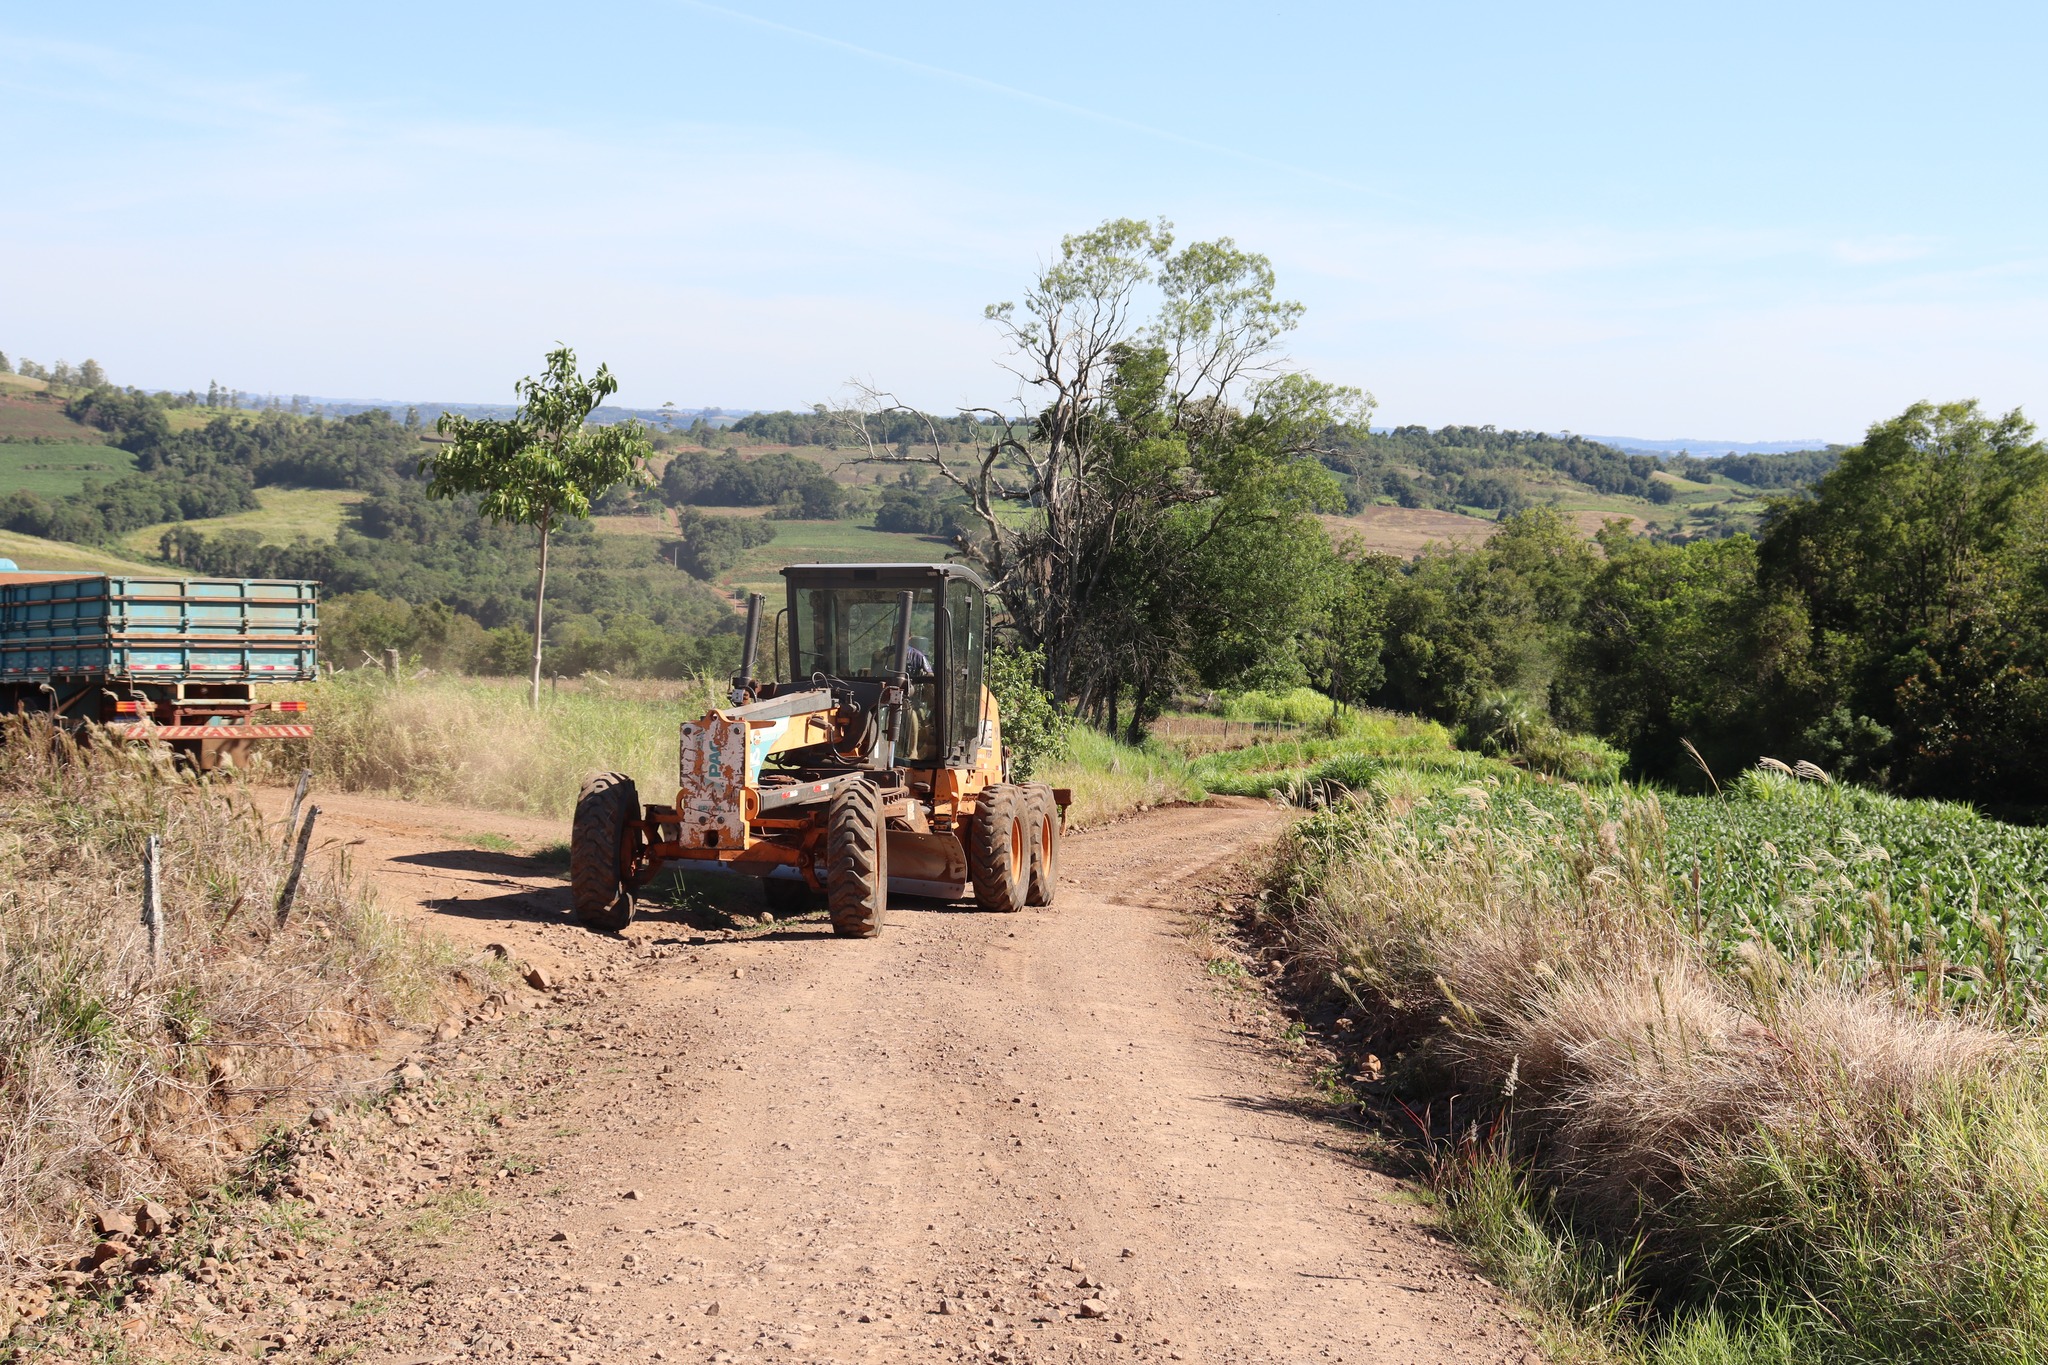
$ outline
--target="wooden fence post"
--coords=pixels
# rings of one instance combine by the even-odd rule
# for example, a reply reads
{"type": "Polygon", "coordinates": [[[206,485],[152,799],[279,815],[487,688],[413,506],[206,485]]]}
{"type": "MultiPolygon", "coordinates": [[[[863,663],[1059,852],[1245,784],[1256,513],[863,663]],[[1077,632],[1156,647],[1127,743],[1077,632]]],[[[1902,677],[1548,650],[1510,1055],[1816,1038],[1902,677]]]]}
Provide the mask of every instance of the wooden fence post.
{"type": "Polygon", "coordinates": [[[299,813],[303,802],[309,788],[312,772],[308,769],[302,769],[289,810],[284,837],[284,846],[289,847],[296,827],[299,813]]]}
{"type": "Polygon", "coordinates": [[[316,805],[307,809],[305,821],[301,827],[291,867],[277,903],[276,924],[281,929],[287,921],[301,878],[316,820],[321,809],[316,805]]]}
{"type": "Polygon", "coordinates": [[[147,837],[144,865],[144,891],[142,913],[142,922],[146,930],[150,960],[153,968],[160,967],[163,953],[163,916],[161,896],[161,849],[160,836],[152,834],[147,837]]]}
{"type": "Polygon", "coordinates": [[[399,651],[395,648],[387,648],[384,653],[384,668],[388,678],[395,681],[399,678],[399,651]]]}

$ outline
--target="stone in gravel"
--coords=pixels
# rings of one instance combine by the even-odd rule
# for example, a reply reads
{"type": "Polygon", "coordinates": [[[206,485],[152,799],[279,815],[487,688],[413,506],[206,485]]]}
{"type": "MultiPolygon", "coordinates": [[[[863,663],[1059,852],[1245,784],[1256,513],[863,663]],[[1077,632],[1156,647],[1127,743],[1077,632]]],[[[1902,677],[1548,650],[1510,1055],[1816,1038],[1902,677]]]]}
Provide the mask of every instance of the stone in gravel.
{"type": "Polygon", "coordinates": [[[641,1191],[637,1189],[629,1189],[621,1193],[621,1198],[631,1201],[639,1201],[643,1197],[641,1191]]]}
{"type": "Polygon", "coordinates": [[[118,1239],[109,1239],[98,1244],[89,1257],[92,1266],[96,1269],[111,1262],[121,1260],[131,1254],[132,1248],[118,1239]]]}
{"type": "Polygon", "coordinates": [[[446,1043],[460,1036],[464,1028],[464,1021],[457,1017],[449,1017],[437,1025],[433,1036],[436,1043],[446,1043]]]}
{"type": "Polygon", "coordinates": [[[485,944],[483,951],[499,960],[506,960],[510,958],[511,954],[507,945],[497,942],[493,942],[485,944]]]}
{"type": "Polygon", "coordinates": [[[96,1211],[95,1218],[96,1227],[103,1237],[111,1238],[133,1236],[137,1232],[136,1219],[130,1214],[114,1209],[101,1209],[96,1211]]]}
{"type": "Polygon", "coordinates": [[[1135,1254],[1134,1250],[1128,1247],[1121,1250],[1120,1255],[1121,1259],[1129,1259],[1134,1258],[1135,1254]]]}
{"type": "Polygon", "coordinates": [[[567,1243],[572,1241],[572,1236],[567,1230],[557,1230],[550,1234],[549,1241],[559,1243],[567,1243]]]}
{"type": "Polygon", "coordinates": [[[393,1073],[399,1087],[405,1089],[417,1089],[423,1087],[427,1079],[426,1072],[416,1063],[408,1061],[393,1073]]]}
{"type": "Polygon", "coordinates": [[[147,1236],[157,1236],[169,1231],[174,1221],[172,1213],[165,1205],[153,1200],[144,1202],[137,1207],[136,1216],[138,1231],[147,1236]]]}
{"type": "Polygon", "coordinates": [[[1081,1318],[1098,1319],[1106,1316],[1108,1310],[1107,1305],[1098,1299],[1090,1298],[1081,1302],[1079,1309],[1081,1318]]]}
{"type": "Polygon", "coordinates": [[[711,1301],[704,1310],[706,1316],[719,1316],[722,1312],[722,1304],[718,1301],[711,1301]]]}
{"type": "Polygon", "coordinates": [[[526,983],[537,991],[550,992],[556,989],[558,984],[552,974],[539,967],[529,967],[524,976],[526,983]]]}
{"type": "Polygon", "coordinates": [[[337,1119],[333,1110],[325,1106],[320,1106],[313,1109],[308,1117],[311,1125],[317,1129],[330,1130],[335,1127],[337,1119]]]}
{"type": "Polygon", "coordinates": [[[742,979],[744,976],[744,968],[735,967],[732,972],[732,979],[742,979]]]}

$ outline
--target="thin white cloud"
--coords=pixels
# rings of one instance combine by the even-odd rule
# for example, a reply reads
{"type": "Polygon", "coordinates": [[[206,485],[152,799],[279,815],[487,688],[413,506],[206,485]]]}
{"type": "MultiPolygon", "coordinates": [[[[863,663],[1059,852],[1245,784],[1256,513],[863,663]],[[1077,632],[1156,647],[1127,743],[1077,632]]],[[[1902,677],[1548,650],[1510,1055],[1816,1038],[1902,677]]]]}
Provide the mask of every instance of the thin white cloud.
{"type": "Polygon", "coordinates": [[[1396,199],[1385,192],[1317,169],[1203,139],[1048,96],[980,76],[878,50],[832,36],[702,0],[670,0],[674,4],[831,49],[939,81],[972,88],[1147,138],[1256,166],[1387,202],[1396,199]]]}

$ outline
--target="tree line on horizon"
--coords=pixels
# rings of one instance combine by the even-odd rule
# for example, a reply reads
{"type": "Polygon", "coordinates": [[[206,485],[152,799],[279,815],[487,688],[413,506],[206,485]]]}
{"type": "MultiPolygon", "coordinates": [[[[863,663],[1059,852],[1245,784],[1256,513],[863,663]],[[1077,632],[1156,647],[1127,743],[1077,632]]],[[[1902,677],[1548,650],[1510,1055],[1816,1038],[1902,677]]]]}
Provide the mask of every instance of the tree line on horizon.
{"type": "MultiPolygon", "coordinates": [[[[1119,219],[1069,239],[1018,305],[992,309],[1033,402],[1010,415],[939,419],[874,394],[798,428],[757,421],[753,436],[808,438],[894,470],[883,483],[851,487],[800,454],[709,449],[688,432],[656,435],[670,458],[659,480],[598,497],[597,512],[659,503],[680,510],[678,535],[654,547],[564,524],[548,668],[674,674],[723,665],[735,646],[731,603],[704,583],[771,535],[774,516],[874,515],[877,525],[948,537],[995,582],[1008,636],[1037,659],[1045,689],[1088,721],[1133,740],[1187,692],[1309,683],[1349,704],[1393,707],[1445,720],[1469,743],[1560,769],[1575,732],[1616,745],[1634,775],[1704,785],[1770,754],[1892,789],[2010,807],[2048,803],[2048,457],[2022,414],[1988,415],[1972,403],[1916,404],[1847,450],[1707,459],[1628,456],[1596,442],[1477,428],[1369,430],[1370,397],[1287,369],[1273,358],[1299,308],[1276,298],[1269,264],[1226,239],[1176,248],[1166,226],[1119,219]],[[1693,478],[1739,459],[1748,485],[1778,490],[1757,531],[1661,545],[1612,525],[1591,544],[1550,507],[1502,505],[1500,530],[1476,549],[1435,548],[1406,563],[1331,539],[1318,515],[1351,506],[1363,471],[1361,431],[1407,468],[1467,480],[1488,454],[1624,493],[1659,471],[1693,478]],[[768,508],[765,519],[717,515],[717,507],[768,508]]],[[[195,430],[172,431],[161,399],[105,386],[74,395],[66,409],[136,455],[138,473],[63,499],[0,496],[0,526],[92,544],[137,527],[251,509],[265,484],[362,491],[336,539],[283,546],[174,526],[162,538],[165,558],[195,572],[314,578],[326,583],[334,654],[402,646],[441,666],[509,673],[530,647],[532,534],[486,523],[474,499],[432,500],[420,475],[421,430],[378,412],[342,418],[224,415],[195,430]]]]}

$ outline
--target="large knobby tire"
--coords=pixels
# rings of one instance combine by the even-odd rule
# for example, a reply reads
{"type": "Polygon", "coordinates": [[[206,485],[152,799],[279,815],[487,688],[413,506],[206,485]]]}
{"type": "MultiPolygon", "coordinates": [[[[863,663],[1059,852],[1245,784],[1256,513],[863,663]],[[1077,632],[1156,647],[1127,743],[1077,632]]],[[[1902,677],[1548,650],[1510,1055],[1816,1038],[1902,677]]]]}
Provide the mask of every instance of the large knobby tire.
{"type": "Polygon", "coordinates": [[[827,811],[826,870],[826,901],[835,935],[845,937],[871,937],[880,933],[887,897],[887,841],[877,788],[863,780],[841,788],[832,798],[827,811]]]}
{"type": "Polygon", "coordinates": [[[988,911],[1011,913],[1023,909],[1028,893],[1032,852],[1030,832],[1031,804],[1024,790],[1014,785],[998,784],[982,790],[970,828],[969,859],[977,906],[988,911]]]}
{"type": "Polygon", "coordinates": [[[1062,835],[1059,811],[1050,788],[1038,786],[1028,788],[1033,815],[1029,826],[1034,842],[1026,901],[1029,906],[1051,908],[1056,902],[1059,855],[1062,835]]]}
{"type": "Polygon", "coordinates": [[[627,825],[640,814],[635,783],[622,773],[603,773],[588,779],[579,796],[573,817],[570,850],[572,902],[579,920],[593,930],[620,932],[630,924],[635,910],[633,897],[624,884],[623,846],[627,825]]]}

